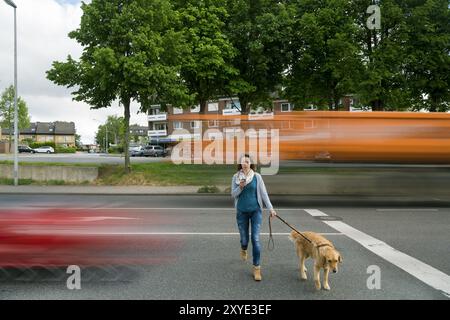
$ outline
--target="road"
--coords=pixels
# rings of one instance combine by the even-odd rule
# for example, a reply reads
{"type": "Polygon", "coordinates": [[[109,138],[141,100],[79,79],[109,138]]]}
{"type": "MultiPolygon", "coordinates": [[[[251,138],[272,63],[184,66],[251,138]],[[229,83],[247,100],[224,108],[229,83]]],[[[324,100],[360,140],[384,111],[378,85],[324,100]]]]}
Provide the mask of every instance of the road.
{"type": "MultiPolygon", "coordinates": [[[[78,152],[74,154],[19,154],[19,161],[28,162],[46,162],[69,163],[85,163],[108,164],[122,164],[124,160],[123,156],[116,154],[111,154],[97,153],[93,154],[82,152],[78,152]]],[[[384,163],[338,163],[328,162],[300,161],[288,160],[290,161],[281,161],[280,166],[287,168],[295,167],[328,168],[326,167],[337,168],[422,168],[426,168],[430,169],[435,168],[439,169],[450,168],[450,164],[441,164],[437,165],[423,164],[406,164],[384,163]]],[[[168,157],[156,157],[131,157],[131,163],[138,163],[157,162],[171,159],[168,157]]],[[[13,161],[14,159],[12,154],[0,154],[0,161],[4,161],[6,160],[13,161]]]]}
{"type": "MultiPolygon", "coordinates": [[[[89,163],[98,164],[124,164],[124,157],[120,155],[114,155],[102,154],[94,153],[96,154],[83,153],[79,152],[81,153],[69,154],[19,154],[19,162],[39,162],[70,163],[77,164],[81,163],[85,164],[89,163]]],[[[165,158],[157,157],[131,157],[131,163],[141,163],[158,162],[165,158]]],[[[14,160],[13,155],[0,154],[0,161],[8,160],[12,161],[14,160]]]]}
{"type": "Polygon", "coordinates": [[[182,241],[182,247],[175,253],[177,257],[173,262],[138,268],[130,279],[116,281],[84,280],[82,271],[81,290],[67,290],[65,279],[22,281],[1,280],[0,285],[0,299],[219,299],[247,299],[251,300],[298,299],[448,299],[450,292],[450,257],[448,250],[450,231],[450,207],[400,207],[381,202],[377,205],[355,207],[325,203],[321,206],[307,207],[294,196],[273,196],[272,201],[280,216],[301,230],[311,230],[322,233],[333,242],[345,259],[338,273],[330,275],[331,291],[315,291],[311,276],[311,260],[307,264],[309,280],[301,282],[298,277],[297,260],[293,245],[288,239],[289,228],[278,220],[273,220],[274,250],[268,251],[268,221],[264,219],[261,238],[263,248],[262,265],[263,282],[257,283],[251,278],[251,263],[239,261],[239,240],[231,198],[223,195],[196,196],[192,195],[141,196],[19,195],[0,195],[0,210],[11,208],[32,208],[41,210],[58,207],[94,208],[103,213],[125,210],[130,214],[145,215],[150,221],[154,216],[164,215],[178,223],[158,229],[147,230],[150,237],[156,232],[182,241]],[[367,284],[371,268],[379,268],[380,288],[369,289],[367,284]]]}

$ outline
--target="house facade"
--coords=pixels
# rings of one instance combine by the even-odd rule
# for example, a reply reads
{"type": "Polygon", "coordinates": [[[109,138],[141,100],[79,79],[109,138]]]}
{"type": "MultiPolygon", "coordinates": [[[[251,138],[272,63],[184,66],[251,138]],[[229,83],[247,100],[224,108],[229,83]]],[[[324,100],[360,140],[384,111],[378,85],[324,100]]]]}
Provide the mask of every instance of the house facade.
{"type": "MultiPolygon", "coordinates": [[[[29,140],[35,142],[42,143],[51,142],[61,146],[72,147],[76,147],[76,131],[74,122],[67,122],[58,121],[54,122],[36,122],[30,123],[30,127],[20,130],[19,135],[19,141],[29,140]]],[[[4,140],[8,139],[9,135],[9,128],[1,129],[0,140],[4,140]]]]}

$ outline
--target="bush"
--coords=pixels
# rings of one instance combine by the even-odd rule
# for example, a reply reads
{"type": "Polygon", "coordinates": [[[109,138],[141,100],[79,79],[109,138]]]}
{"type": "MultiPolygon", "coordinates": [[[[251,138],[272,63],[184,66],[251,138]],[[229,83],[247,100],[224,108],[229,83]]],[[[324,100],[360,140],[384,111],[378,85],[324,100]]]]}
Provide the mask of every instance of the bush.
{"type": "Polygon", "coordinates": [[[200,193],[219,193],[220,191],[220,189],[218,187],[214,186],[201,186],[203,187],[199,188],[197,192],[200,193]]]}
{"type": "Polygon", "coordinates": [[[29,147],[35,149],[33,148],[38,148],[44,146],[50,146],[54,148],[56,152],[56,147],[54,142],[34,142],[30,144],[29,147]]]}
{"type": "Polygon", "coordinates": [[[124,148],[121,146],[117,146],[119,147],[111,147],[108,149],[108,153],[119,154],[123,153],[124,152],[124,148]]]}
{"type": "Polygon", "coordinates": [[[57,146],[59,147],[56,147],[55,152],[58,153],[76,153],[77,149],[74,147],[66,147],[68,148],[61,147],[57,146]]]}

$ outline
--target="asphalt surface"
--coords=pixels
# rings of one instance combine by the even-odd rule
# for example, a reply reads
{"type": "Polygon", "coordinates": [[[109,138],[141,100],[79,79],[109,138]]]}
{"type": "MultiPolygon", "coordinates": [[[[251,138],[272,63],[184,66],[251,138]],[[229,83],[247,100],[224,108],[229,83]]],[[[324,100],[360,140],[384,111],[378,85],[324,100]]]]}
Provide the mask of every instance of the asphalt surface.
{"type": "MultiPolygon", "coordinates": [[[[121,164],[125,161],[123,155],[115,154],[93,153],[78,152],[74,154],[31,154],[23,153],[18,156],[19,161],[28,162],[47,162],[70,163],[85,163],[108,164],[121,164]]],[[[280,164],[283,167],[309,167],[313,168],[318,167],[322,168],[326,167],[339,168],[450,168],[450,164],[412,164],[382,163],[356,163],[322,162],[294,160],[289,160],[287,161],[281,161],[280,164]]],[[[157,162],[166,160],[170,160],[170,157],[131,157],[131,162],[136,163],[157,162]]],[[[0,154],[0,161],[8,160],[13,162],[14,158],[12,154],[0,154]]]]}
{"type": "Polygon", "coordinates": [[[268,251],[268,220],[264,219],[261,236],[263,281],[257,283],[251,277],[251,262],[239,261],[239,240],[231,198],[223,195],[206,196],[148,195],[136,196],[26,195],[2,194],[0,198],[0,210],[23,208],[43,210],[62,207],[93,208],[98,212],[107,213],[121,210],[144,217],[150,221],[154,218],[164,216],[172,223],[148,230],[144,222],[141,232],[160,232],[183,243],[174,253],[174,261],[136,268],[127,279],[112,280],[94,279],[83,280],[83,270],[80,290],[67,290],[65,278],[27,281],[1,280],[0,285],[0,299],[206,299],[257,300],[388,299],[448,299],[448,294],[427,283],[426,276],[413,275],[417,263],[408,263],[409,259],[417,259],[421,263],[440,272],[440,280],[444,286],[449,286],[450,258],[448,251],[450,232],[450,207],[391,206],[389,201],[373,202],[365,206],[337,205],[331,201],[311,208],[294,196],[272,197],[272,201],[280,216],[301,230],[310,230],[322,233],[333,242],[344,258],[338,274],[330,274],[331,291],[315,291],[312,279],[312,261],[307,261],[308,281],[301,281],[298,277],[298,264],[293,244],[288,240],[287,234],[291,230],[278,220],[273,220],[274,250],[268,251]],[[406,267],[400,268],[392,262],[395,257],[377,255],[372,248],[357,241],[351,232],[340,231],[328,224],[331,219],[354,228],[363,235],[373,237],[394,248],[394,254],[402,253],[407,255],[406,267]],[[369,289],[367,284],[371,265],[380,269],[380,289],[369,289]],[[317,212],[328,215],[323,219],[312,215],[317,212]]]}
{"type": "MultiPolygon", "coordinates": [[[[66,154],[27,154],[23,153],[18,155],[19,162],[45,162],[56,163],[91,164],[124,164],[124,157],[120,155],[112,155],[95,153],[95,154],[84,153],[66,154]]],[[[140,163],[159,162],[163,160],[163,157],[130,157],[132,163],[140,163]]],[[[0,154],[0,161],[8,160],[13,162],[14,158],[13,155],[5,154],[0,154]]]]}

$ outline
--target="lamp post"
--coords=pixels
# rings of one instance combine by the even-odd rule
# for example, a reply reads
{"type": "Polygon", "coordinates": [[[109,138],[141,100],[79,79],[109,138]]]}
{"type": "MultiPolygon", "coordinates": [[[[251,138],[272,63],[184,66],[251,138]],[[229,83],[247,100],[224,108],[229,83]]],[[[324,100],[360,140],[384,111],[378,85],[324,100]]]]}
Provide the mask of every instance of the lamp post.
{"type": "Polygon", "coordinates": [[[14,8],[14,185],[18,187],[18,180],[19,176],[18,171],[18,115],[17,99],[18,95],[17,84],[17,34],[16,11],[17,7],[12,0],[4,0],[6,4],[14,8]]]}

